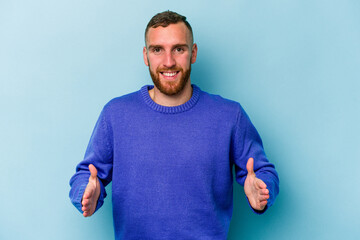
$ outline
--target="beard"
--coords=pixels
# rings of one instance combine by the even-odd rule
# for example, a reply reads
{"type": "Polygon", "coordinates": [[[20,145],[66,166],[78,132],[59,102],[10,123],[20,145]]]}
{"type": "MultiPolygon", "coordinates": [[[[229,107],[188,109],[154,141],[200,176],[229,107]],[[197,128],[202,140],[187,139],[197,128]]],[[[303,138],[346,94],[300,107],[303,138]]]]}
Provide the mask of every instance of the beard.
{"type": "Polygon", "coordinates": [[[158,67],[155,72],[151,70],[150,65],[149,66],[149,71],[154,84],[159,91],[164,94],[170,96],[175,95],[179,93],[183,90],[187,83],[190,77],[191,69],[191,64],[190,64],[188,69],[185,70],[185,71],[181,68],[176,66],[171,68],[160,68],[158,67]],[[180,79],[174,82],[166,81],[162,82],[160,79],[160,74],[165,71],[178,71],[182,74],[181,75],[180,79]]]}

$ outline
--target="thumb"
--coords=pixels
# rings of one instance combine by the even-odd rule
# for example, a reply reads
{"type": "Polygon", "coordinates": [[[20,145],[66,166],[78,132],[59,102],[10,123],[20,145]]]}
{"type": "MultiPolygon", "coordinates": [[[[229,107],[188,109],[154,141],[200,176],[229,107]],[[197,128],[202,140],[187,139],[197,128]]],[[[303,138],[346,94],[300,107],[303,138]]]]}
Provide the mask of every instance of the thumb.
{"type": "Polygon", "coordinates": [[[90,164],[89,166],[89,170],[91,174],[90,178],[96,178],[97,176],[97,170],[93,164],[90,164]]]}
{"type": "Polygon", "coordinates": [[[93,164],[90,164],[88,167],[91,174],[90,178],[89,176],[89,181],[86,187],[83,195],[83,199],[86,199],[91,198],[95,191],[97,181],[97,170],[93,164]]]}
{"type": "Polygon", "coordinates": [[[255,174],[253,168],[254,164],[254,160],[253,158],[249,158],[246,166],[248,173],[249,174],[255,174]]]}

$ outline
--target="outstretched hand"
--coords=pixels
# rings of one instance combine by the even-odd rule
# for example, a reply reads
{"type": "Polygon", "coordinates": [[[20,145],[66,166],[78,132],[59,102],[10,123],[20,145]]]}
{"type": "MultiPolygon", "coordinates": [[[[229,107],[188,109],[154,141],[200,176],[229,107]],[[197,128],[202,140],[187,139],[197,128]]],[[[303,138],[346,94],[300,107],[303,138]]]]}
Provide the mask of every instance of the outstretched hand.
{"type": "Polygon", "coordinates": [[[267,201],[269,198],[269,190],[268,190],[266,185],[263,181],[258,178],[256,178],[256,175],[253,169],[254,164],[254,160],[253,158],[249,158],[246,166],[247,168],[248,173],[244,184],[244,190],[247,197],[252,208],[259,211],[263,210],[266,206],[267,205],[267,201]]]}
{"type": "Polygon", "coordinates": [[[94,165],[90,164],[89,168],[91,175],[89,178],[89,181],[83,195],[82,202],[82,207],[83,215],[84,217],[88,217],[92,215],[95,211],[97,204],[98,199],[100,195],[100,185],[99,181],[97,177],[97,170],[94,165]]]}

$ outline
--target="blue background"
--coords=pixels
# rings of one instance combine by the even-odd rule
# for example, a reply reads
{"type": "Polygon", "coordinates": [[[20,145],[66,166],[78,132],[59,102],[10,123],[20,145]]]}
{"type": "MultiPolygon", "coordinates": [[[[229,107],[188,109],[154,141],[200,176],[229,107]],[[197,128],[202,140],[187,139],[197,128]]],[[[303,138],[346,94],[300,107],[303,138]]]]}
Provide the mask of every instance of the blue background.
{"type": "Polygon", "coordinates": [[[69,187],[68,182],[75,170],[76,164],[82,159],[92,130],[103,105],[114,97],[138,90],[142,85],[152,83],[142,58],[143,36],[146,24],[155,13],[170,9],[187,16],[192,26],[199,49],[197,62],[193,66],[192,81],[203,89],[240,102],[261,134],[268,157],[276,165],[280,178],[280,193],[274,205],[265,215],[257,216],[249,209],[241,186],[235,185],[234,212],[228,239],[355,239],[359,236],[360,162],[360,93],[360,2],[354,0],[310,1],[306,0],[280,1],[194,1],[188,0],[173,2],[156,0],[127,2],[110,0],[104,1],[46,1],[10,1],[0,0],[0,11],[0,239],[113,239],[110,185],[107,189],[110,194],[101,210],[92,217],[84,219],[71,204],[68,197],[69,187]]]}

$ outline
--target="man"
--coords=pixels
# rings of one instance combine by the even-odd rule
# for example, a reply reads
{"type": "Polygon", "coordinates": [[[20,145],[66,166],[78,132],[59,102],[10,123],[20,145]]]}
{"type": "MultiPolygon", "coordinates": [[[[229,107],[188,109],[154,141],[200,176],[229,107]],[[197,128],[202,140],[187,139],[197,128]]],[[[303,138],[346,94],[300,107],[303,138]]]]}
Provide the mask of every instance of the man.
{"type": "Polygon", "coordinates": [[[103,203],[106,193],[104,187],[112,180],[113,211],[115,235],[116,239],[226,239],[233,209],[233,180],[232,167],[235,166],[236,178],[237,182],[244,186],[245,193],[254,212],[263,213],[273,203],[278,192],[278,177],[274,167],[266,158],[260,137],[244,111],[238,103],[201,91],[196,85],[192,85],[190,80],[191,64],[195,63],[198,49],[193,40],[192,29],[186,18],[174,12],[167,11],[156,15],[150,21],[145,32],[144,62],[148,67],[155,86],[143,86],[139,91],[111,100],[103,109],[97,122],[83,161],[77,167],[76,173],[70,181],[71,188],[70,197],[73,203],[85,217],[91,216],[103,203]]]}

